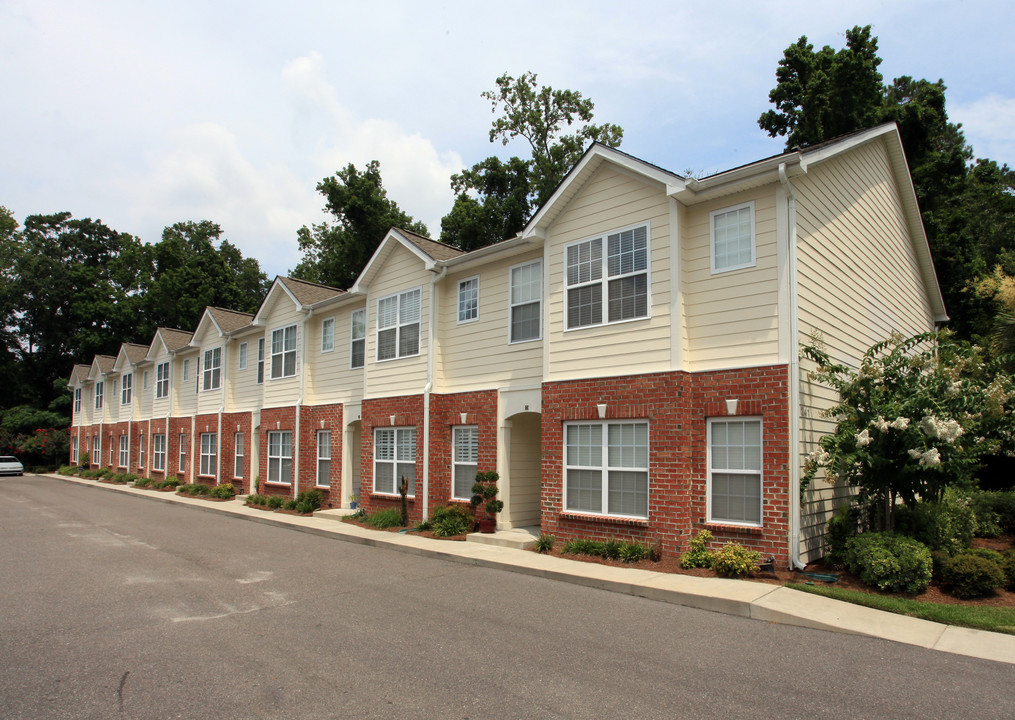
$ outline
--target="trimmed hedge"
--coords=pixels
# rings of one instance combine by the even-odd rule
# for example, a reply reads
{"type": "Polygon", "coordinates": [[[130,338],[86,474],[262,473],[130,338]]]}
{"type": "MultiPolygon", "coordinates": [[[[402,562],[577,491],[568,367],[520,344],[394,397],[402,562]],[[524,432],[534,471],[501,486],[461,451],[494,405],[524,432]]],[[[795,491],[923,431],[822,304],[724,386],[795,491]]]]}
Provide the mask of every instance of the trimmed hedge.
{"type": "Polygon", "coordinates": [[[884,532],[867,532],[852,538],[846,543],[845,562],[850,571],[868,586],[891,592],[903,592],[909,594],[916,594],[926,589],[931,579],[933,566],[931,553],[927,546],[911,538],[884,532]]]}
{"type": "Polygon", "coordinates": [[[942,582],[951,588],[951,593],[961,599],[980,597],[992,594],[994,590],[1005,585],[1005,574],[997,562],[975,553],[962,553],[945,562],[942,567],[942,582]]]}

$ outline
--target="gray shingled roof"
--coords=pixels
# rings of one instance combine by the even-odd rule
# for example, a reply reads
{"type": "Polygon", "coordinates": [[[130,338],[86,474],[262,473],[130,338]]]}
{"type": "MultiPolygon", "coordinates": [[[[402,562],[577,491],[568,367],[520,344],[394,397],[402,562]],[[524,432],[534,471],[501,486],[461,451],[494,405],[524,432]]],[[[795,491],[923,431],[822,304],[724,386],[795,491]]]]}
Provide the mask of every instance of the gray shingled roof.
{"type": "Polygon", "coordinates": [[[283,284],[296,298],[302,305],[307,306],[327,300],[344,293],[344,290],[292,278],[279,276],[279,279],[283,284]]]}
{"type": "Polygon", "coordinates": [[[104,355],[94,355],[94,360],[98,365],[100,372],[104,373],[108,373],[112,370],[116,360],[115,357],[104,355]]]}
{"type": "Polygon", "coordinates": [[[442,261],[449,260],[464,254],[464,252],[446,244],[435,241],[413,232],[399,228],[394,228],[401,234],[425,253],[433,259],[442,261]]]}
{"type": "Polygon", "coordinates": [[[133,365],[143,361],[147,354],[149,348],[146,346],[133,343],[124,343],[122,346],[126,353],[128,359],[133,365]]]}
{"type": "Polygon", "coordinates": [[[194,333],[175,329],[163,328],[159,328],[158,330],[168,350],[172,352],[185,347],[189,345],[194,333]]]}
{"type": "Polygon", "coordinates": [[[235,331],[250,325],[253,315],[251,314],[215,307],[208,307],[208,310],[222,331],[227,333],[235,331]]]}
{"type": "Polygon", "coordinates": [[[75,364],[72,369],[70,379],[72,383],[76,376],[83,380],[87,378],[90,370],[90,366],[86,365],[79,364],[75,364]]]}

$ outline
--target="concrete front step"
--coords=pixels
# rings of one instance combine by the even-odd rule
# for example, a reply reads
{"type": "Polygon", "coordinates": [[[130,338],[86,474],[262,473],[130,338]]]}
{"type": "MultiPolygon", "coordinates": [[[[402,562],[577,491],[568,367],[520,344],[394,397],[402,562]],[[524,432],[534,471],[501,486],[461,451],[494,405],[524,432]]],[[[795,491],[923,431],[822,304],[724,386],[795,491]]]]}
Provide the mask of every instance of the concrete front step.
{"type": "Polygon", "coordinates": [[[492,534],[474,533],[467,535],[466,540],[470,542],[516,549],[527,549],[540,534],[540,529],[536,527],[520,527],[511,529],[499,530],[492,534]]]}
{"type": "Polygon", "coordinates": [[[330,519],[340,521],[345,517],[353,514],[357,512],[357,510],[348,508],[333,508],[329,509],[325,509],[314,511],[314,517],[319,518],[330,519]]]}

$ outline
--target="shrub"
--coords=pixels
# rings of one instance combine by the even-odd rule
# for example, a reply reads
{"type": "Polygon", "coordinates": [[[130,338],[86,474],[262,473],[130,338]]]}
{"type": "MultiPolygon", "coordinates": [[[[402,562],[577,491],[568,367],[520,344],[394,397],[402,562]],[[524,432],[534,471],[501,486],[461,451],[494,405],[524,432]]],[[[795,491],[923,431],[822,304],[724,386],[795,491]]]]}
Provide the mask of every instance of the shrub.
{"type": "Polygon", "coordinates": [[[736,543],[727,543],[720,549],[711,553],[711,566],[718,574],[730,577],[742,576],[757,570],[760,559],[760,552],[749,550],[736,543]]]}
{"type": "Polygon", "coordinates": [[[224,483],[209,489],[210,496],[221,499],[232,499],[236,493],[234,486],[230,483],[224,483]]]}
{"type": "Polygon", "coordinates": [[[390,508],[377,511],[366,516],[364,521],[369,525],[378,529],[382,529],[401,526],[401,512],[399,508],[390,508]]]}
{"type": "Polygon", "coordinates": [[[567,540],[561,550],[562,554],[578,554],[593,555],[597,554],[598,548],[597,543],[593,540],[582,538],[575,538],[577,539],[567,540]]]}
{"type": "MultiPolygon", "coordinates": [[[[996,524],[998,536],[1001,532],[1015,533],[1015,491],[979,491],[973,494],[971,501],[979,523],[984,524],[988,531],[992,530],[991,523],[996,524]]],[[[981,535],[987,537],[991,535],[981,535]]]]}
{"type": "Polygon", "coordinates": [[[911,538],[884,532],[868,532],[857,536],[846,542],[846,566],[866,584],[887,591],[915,594],[925,590],[932,576],[932,560],[931,553],[927,546],[911,538]]]}
{"type": "Polygon", "coordinates": [[[983,558],[1000,566],[1003,560],[1002,553],[992,549],[986,548],[974,548],[962,554],[972,554],[983,558]]]}
{"type": "Polygon", "coordinates": [[[75,474],[73,468],[69,465],[64,464],[58,468],[57,473],[61,475],[71,475],[75,474]]]}
{"type": "Polygon", "coordinates": [[[114,474],[112,470],[108,468],[99,468],[96,472],[97,476],[105,479],[110,477],[114,474]]]}
{"type": "Polygon", "coordinates": [[[433,527],[433,522],[429,519],[423,519],[414,527],[418,531],[430,531],[433,527]]]}
{"type": "Polygon", "coordinates": [[[911,507],[903,506],[896,509],[896,531],[900,534],[916,539],[933,550],[943,550],[953,555],[970,547],[976,524],[975,513],[968,499],[959,495],[955,490],[947,489],[940,501],[922,501],[911,507]]]}
{"type": "Polygon", "coordinates": [[[431,528],[434,534],[439,537],[448,537],[463,534],[472,530],[475,521],[472,512],[464,506],[452,504],[453,505],[442,506],[435,509],[430,519],[431,528]]]}
{"type": "Polygon", "coordinates": [[[1005,588],[1011,591],[1015,591],[1015,549],[1006,550],[1002,555],[1002,561],[1000,565],[1005,576],[1005,588]]]}
{"type": "Polygon", "coordinates": [[[182,485],[177,489],[177,493],[182,495],[199,496],[207,495],[211,492],[208,486],[198,483],[190,483],[182,485]]]}
{"type": "Polygon", "coordinates": [[[533,542],[533,547],[537,553],[546,553],[552,550],[556,542],[556,538],[552,535],[546,534],[542,534],[533,542]]]}
{"type": "Polygon", "coordinates": [[[624,544],[617,540],[611,539],[602,542],[600,546],[601,556],[610,560],[622,559],[622,555],[624,544]]]}
{"type": "Polygon", "coordinates": [[[650,558],[652,554],[652,550],[649,546],[634,542],[625,542],[620,544],[619,551],[619,558],[625,562],[631,563],[650,558]]]}
{"type": "Polygon", "coordinates": [[[950,586],[952,594],[961,599],[980,597],[991,594],[996,588],[1001,587],[1005,584],[1005,574],[997,563],[980,555],[972,553],[962,553],[952,558],[942,566],[942,581],[945,585],[950,586]]]}
{"type": "Polygon", "coordinates": [[[289,498],[284,500],[281,506],[281,510],[292,511],[296,510],[298,502],[293,498],[289,498]]]}
{"type": "Polygon", "coordinates": [[[315,489],[311,489],[300,492],[296,499],[297,505],[307,508],[301,512],[312,512],[321,509],[323,501],[323,494],[321,490],[315,489]]]}
{"type": "Polygon", "coordinates": [[[826,561],[834,565],[842,565],[845,561],[845,548],[849,539],[856,536],[858,532],[860,516],[860,510],[851,503],[846,503],[837,509],[827,525],[828,552],[825,557],[826,561]]]}
{"type": "Polygon", "coordinates": [[[181,481],[176,478],[170,478],[155,484],[155,487],[160,488],[175,488],[181,486],[181,481]]]}
{"type": "Polygon", "coordinates": [[[951,560],[951,556],[946,552],[938,550],[931,553],[932,561],[932,579],[941,582],[944,564],[951,560]]]}
{"type": "Polygon", "coordinates": [[[152,478],[146,477],[141,477],[134,481],[134,486],[140,488],[147,488],[153,485],[156,481],[152,478]]]}
{"type": "Polygon", "coordinates": [[[255,493],[247,496],[244,503],[249,506],[262,507],[268,505],[268,498],[264,496],[255,493]]]}
{"type": "Polygon", "coordinates": [[[90,465],[91,461],[90,453],[86,451],[81,453],[80,452],[78,467],[86,468],[90,465]]]}
{"type": "Polygon", "coordinates": [[[689,550],[681,556],[680,564],[684,569],[693,568],[712,568],[712,556],[707,546],[709,542],[713,541],[713,536],[709,530],[703,529],[688,541],[689,550]]]}
{"type": "Polygon", "coordinates": [[[267,501],[267,506],[273,510],[281,509],[285,501],[285,499],[279,496],[270,496],[267,501]]]}

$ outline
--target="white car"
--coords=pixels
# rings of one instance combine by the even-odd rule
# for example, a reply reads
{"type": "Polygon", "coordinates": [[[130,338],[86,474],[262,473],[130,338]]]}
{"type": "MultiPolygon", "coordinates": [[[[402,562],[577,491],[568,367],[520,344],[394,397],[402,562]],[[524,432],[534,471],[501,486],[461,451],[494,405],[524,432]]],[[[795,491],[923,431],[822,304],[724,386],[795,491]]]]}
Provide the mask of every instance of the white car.
{"type": "Polygon", "coordinates": [[[23,465],[15,456],[0,456],[0,475],[23,475],[24,469],[23,465]]]}

